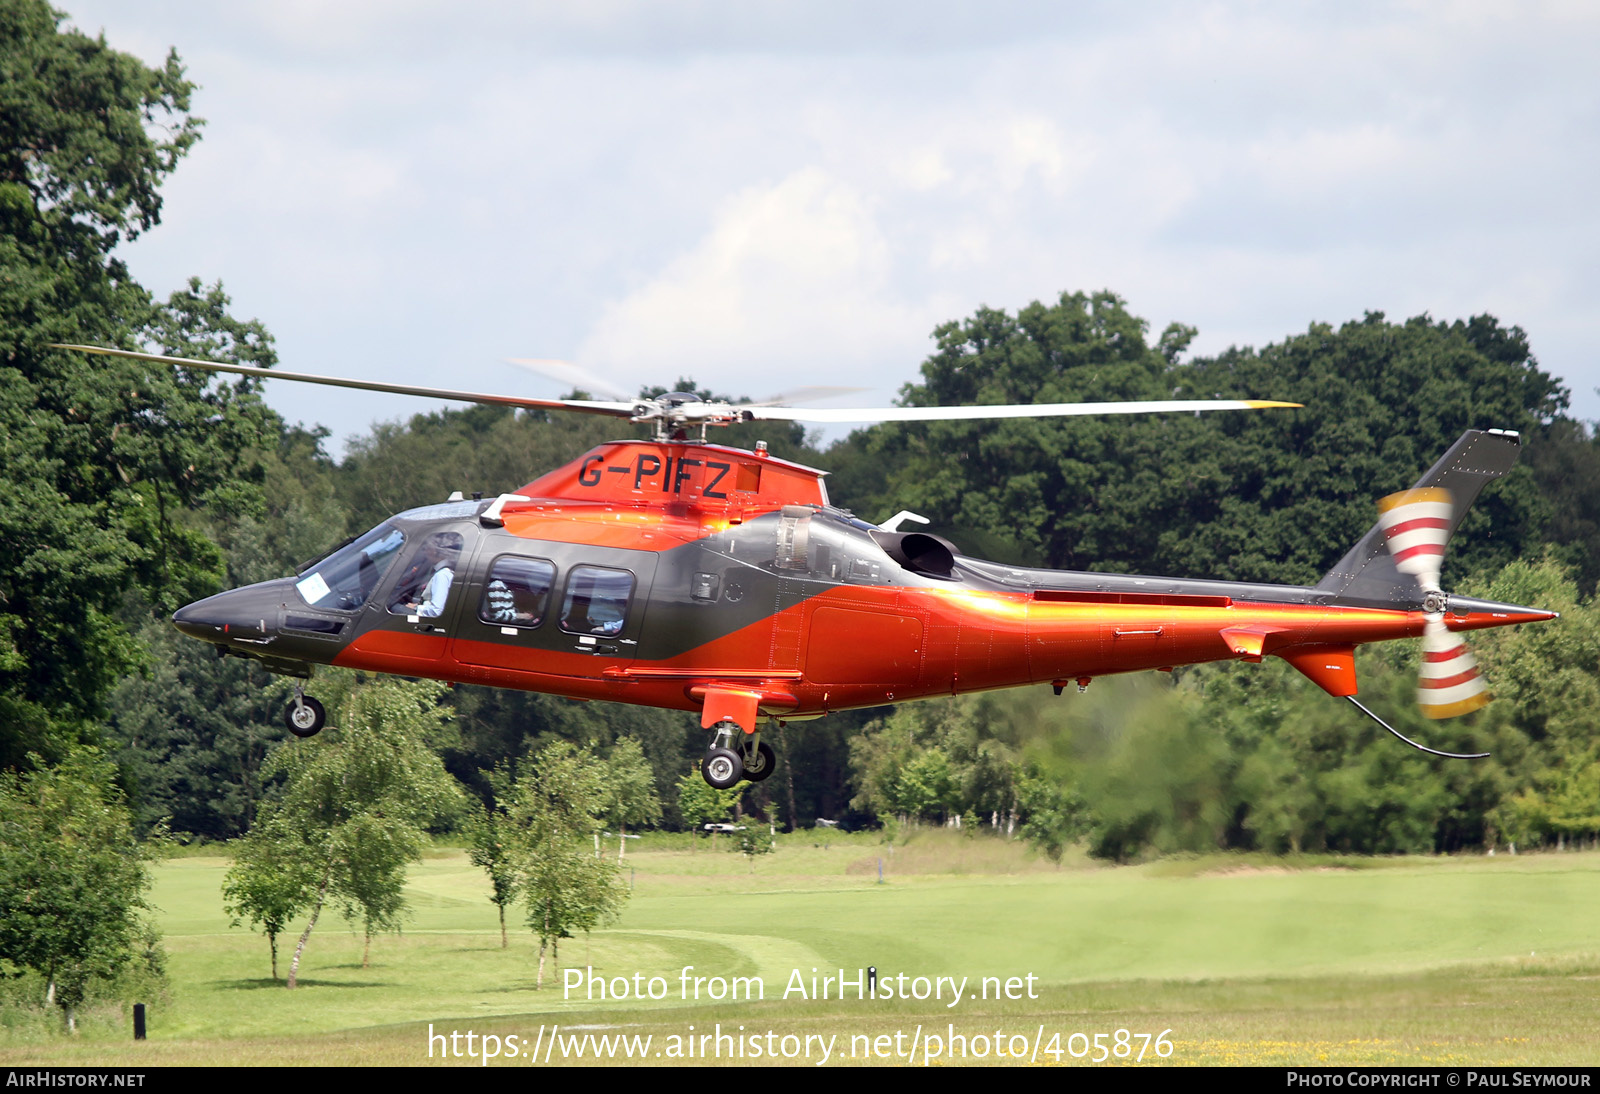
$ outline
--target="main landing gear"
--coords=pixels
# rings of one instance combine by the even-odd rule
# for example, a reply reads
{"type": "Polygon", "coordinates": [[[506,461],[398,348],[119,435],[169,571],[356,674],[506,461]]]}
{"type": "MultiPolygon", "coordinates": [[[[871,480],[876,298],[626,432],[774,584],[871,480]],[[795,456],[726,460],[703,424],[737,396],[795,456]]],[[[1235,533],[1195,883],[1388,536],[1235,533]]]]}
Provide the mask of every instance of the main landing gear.
{"type": "Polygon", "coordinates": [[[285,709],[285,721],[290,731],[297,737],[308,738],[319,732],[326,722],[326,713],[324,707],[318,700],[304,695],[302,688],[297,685],[295,691],[295,699],[285,709]]]}
{"type": "Polygon", "coordinates": [[[702,776],[709,785],[717,789],[728,789],[743,779],[753,782],[763,781],[771,775],[776,765],[776,756],[771,746],[762,741],[760,731],[745,735],[737,723],[725,721],[715,726],[701,768],[702,776]]]}

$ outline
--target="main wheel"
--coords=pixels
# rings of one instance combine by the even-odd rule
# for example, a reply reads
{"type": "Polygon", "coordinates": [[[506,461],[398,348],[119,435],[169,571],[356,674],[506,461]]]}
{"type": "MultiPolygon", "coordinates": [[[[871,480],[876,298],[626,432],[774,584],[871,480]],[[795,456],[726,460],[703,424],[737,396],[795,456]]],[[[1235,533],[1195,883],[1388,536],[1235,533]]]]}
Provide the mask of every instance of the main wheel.
{"type": "Polygon", "coordinates": [[[309,697],[302,697],[299,701],[290,703],[285,710],[285,720],[288,727],[295,736],[302,738],[308,738],[317,734],[326,722],[326,714],[324,708],[316,699],[309,697]]]}
{"type": "Polygon", "coordinates": [[[744,774],[743,762],[737,752],[722,747],[715,747],[708,750],[702,765],[702,777],[714,789],[727,789],[738,783],[744,774]]]}
{"type": "Polygon", "coordinates": [[[774,750],[764,741],[759,743],[754,750],[747,750],[743,758],[743,777],[752,782],[760,782],[769,777],[775,768],[776,760],[774,750]]]}

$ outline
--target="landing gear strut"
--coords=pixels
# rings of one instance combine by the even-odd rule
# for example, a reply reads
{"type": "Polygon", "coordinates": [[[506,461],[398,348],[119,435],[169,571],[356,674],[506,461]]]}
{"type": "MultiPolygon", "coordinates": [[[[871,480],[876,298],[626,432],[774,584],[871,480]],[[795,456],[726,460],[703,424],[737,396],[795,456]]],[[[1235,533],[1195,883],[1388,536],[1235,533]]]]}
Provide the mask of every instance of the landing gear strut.
{"type": "Polygon", "coordinates": [[[736,723],[724,720],[715,727],[701,767],[702,776],[709,785],[717,789],[728,789],[743,779],[753,782],[763,781],[770,776],[776,765],[776,756],[771,746],[760,740],[760,731],[746,735],[736,723]]]}
{"type": "Polygon", "coordinates": [[[288,705],[285,712],[285,721],[291,733],[300,738],[309,738],[319,732],[326,722],[326,713],[321,703],[315,699],[304,695],[302,688],[296,685],[295,700],[288,705]]]}

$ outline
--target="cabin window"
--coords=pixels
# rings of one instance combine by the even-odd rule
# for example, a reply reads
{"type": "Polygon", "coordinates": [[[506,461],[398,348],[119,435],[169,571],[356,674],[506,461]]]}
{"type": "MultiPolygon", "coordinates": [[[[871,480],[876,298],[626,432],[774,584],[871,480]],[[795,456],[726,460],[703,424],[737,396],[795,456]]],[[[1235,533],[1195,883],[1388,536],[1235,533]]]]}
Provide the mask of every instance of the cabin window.
{"type": "Polygon", "coordinates": [[[479,618],[486,623],[499,625],[531,628],[540,625],[546,613],[556,573],[555,565],[547,560],[509,556],[504,556],[495,560],[490,570],[479,608],[479,618]]]}
{"type": "Polygon", "coordinates": [[[589,635],[614,636],[620,634],[626,622],[628,605],[634,587],[634,575],[627,571],[584,565],[573,567],[568,579],[560,619],[562,629],[570,633],[589,635]]]}

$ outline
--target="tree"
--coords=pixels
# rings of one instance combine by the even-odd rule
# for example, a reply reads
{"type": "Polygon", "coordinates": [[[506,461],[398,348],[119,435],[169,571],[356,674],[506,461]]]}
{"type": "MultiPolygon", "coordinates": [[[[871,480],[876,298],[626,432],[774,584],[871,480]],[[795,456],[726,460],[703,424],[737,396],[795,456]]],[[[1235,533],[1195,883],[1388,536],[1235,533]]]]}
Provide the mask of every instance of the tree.
{"type": "Polygon", "coordinates": [[[199,121],[188,114],[191,86],[174,54],[158,69],[61,25],[64,16],[38,0],[13,0],[0,7],[0,722],[10,730],[0,740],[0,764],[14,766],[36,751],[45,763],[60,759],[75,741],[89,740],[113,682],[139,662],[139,650],[119,618],[129,603],[163,609],[218,588],[222,557],[187,513],[251,505],[250,453],[272,421],[252,381],[234,382],[136,362],[87,359],[49,346],[63,342],[138,345],[272,365],[270,338],[258,324],[233,320],[221,289],[193,284],[159,305],[129,275],[113,248],[159,222],[161,181],[198,137],[199,121]]]}
{"type": "Polygon", "coordinates": [[[22,0],[7,4],[0,14],[0,38],[6,78],[0,85],[0,181],[21,188],[34,206],[51,214],[51,225],[82,241],[83,247],[102,252],[160,221],[159,182],[198,139],[199,120],[187,115],[192,88],[174,50],[159,71],[145,68],[136,58],[109,50],[104,40],[58,29],[64,16],[44,3],[22,0]],[[160,120],[164,139],[153,139],[146,127],[160,120]]]}
{"type": "Polygon", "coordinates": [[[515,902],[520,890],[520,861],[513,843],[515,832],[508,808],[515,790],[514,778],[508,765],[503,765],[489,775],[494,797],[483,803],[482,811],[469,812],[466,828],[469,861],[487,872],[491,885],[491,902],[497,907],[503,948],[507,948],[506,909],[515,902]]]}
{"type": "Polygon", "coordinates": [[[662,817],[661,803],[655,792],[654,775],[637,740],[626,737],[615,744],[605,764],[606,770],[605,796],[601,817],[609,824],[617,826],[619,842],[618,863],[625,857],[627,827],[657,823],[662,817]]]}
{"type": "Polygon", "coordinates": [[[278,980],[278,936],[305,907],[314,893],[317,881],[315,863],[301,855],[301,843],[296,834],[286,830],[286,819],[280,815],[256,826],[247,836],[233,843],[234,862],[226,874],[223,886],[225,909],[234,919],[233,926],[246,919],[265,933],[269,942],[273,980],[278,980]]]}
{"type": "Polygon", "coordinates": [[[39,973],[46,983],[46,1002],[61,1006],[68,1029],[75,1029],[75,1014],[93,978],[112,979],[137,955],[147,933],[140,914],[150,882],[144,848],[135,840],[127,806],[113,782],[111,765],[95,750],[81,749],[55,768],[0,774],[0,958],[39,973]]]}
{"type": "Polygon", "coordinates": [[[982,816],[1006,815],[1010,824],[1018,807],[1018,727],[1028,722],[1017,718],[1010,697],[974,694],[947,701],[900,706],[890,716],[867,723],[851,741],[851,762],[858,793],[851,805],[881,817],[944,819],[969,812],[982,816]]]}
{"type": "Polygon", "coordinates": [[[948,755],[940,748],[934,747],[924,751],[912,759],[901,772],[897,787],[900,811],[910,816],[929,816],[938,812],[942,821],[948,818],[955,803],[954,775],[948,755]]]}
{"type": "Polygon", "coordinates": [[[353,816],[344,826],[340,836],[341,860],[336,868],[334,893],[346,921],[360,920],[363,931],[362,968],[369,968],[371,941],[375,933],[400,931],[407,908],[404,892],[407,865],[420,860],[426,843],[420,828],[412,831],[396,828],[386,811],[353,816]]]}
{"type": "Polygon", "coordinates": [[[314,739],[284,743],[272,755],[268,767],[287,776],[283,797],[262,812],[269,832],[281,836],[284,853],[302,857],[312,867],[311,917],[296,946],[286,986],[294,989],[303,952],[327,900],[334,899],[348,918],[361,918],[365,937],[363,965],[368,963],[372,934],[397,928],[405,910],[403,888],[406,864],[421,858],[425,826],[451,814],[459,806],[459,789],[429,746],[429,739],[442,732],[450,712],[439,704],[446,690],[442,684],[385,679],[371,685],[355,686],[333,700],[329,726],[314,739]]]}
{"type": "Polygon", "coordinates": [[[1592,597],[1600,580],[1600,437],[1591,425],[1562,418],[1528,438],[1524,460],[1539,485],[1540,493],[1550,507],[1551,519],[1545,530],[1546,538],[1558,547],[1558,558],[1574,567],[1580,593],[1592,597]]]}
{"type": "Polygon", "coordinates": [[[712,787],[703,780],[698,764],[677,783],[677,801],[680,814],[685,822],[697,831],[709,823],[724,823],[751,784],[741,783],[729,788],[720,790],[712,787]]]}
{"type": "Polygon", "coordinates": [[[519,781],[513,812],[524,857],[521,886],[527,904],[529,925],[540,941],[536,986],[541,987],[547,949],[559,962],[559,940],[579,930],[587,932],[617,916],[627,895],[617,864],[592,852],[591,841],[602,825],[599,817],[606,791],[603,764],[593,753],[566,742],[553,742],[538,753],[519,781]]]}
{"type": "Polygon", "coordinates": [[[741,827],[738,836],[738,844],[740,853],[746,856],[752,875],[754,870],[754,862],[757,856],[773,853],[775,849],[775,839],[770,825],[766,826],[752,822],[741,827]]]}
{"type": "MultiPolygon", "coordinates": [[[[267,785],[262,766],[270,747],[287,736],[282,714],[290,689],[285,677],[271,675],[256,662],[215,656],[216,648],[184,637],[164,618],[147,618],[134,634],[150,656],[142,670],[120,679],[110,696],[104,729],[141,832],[165,817],[173,833],[217,840],[237,838],[250,829],[267,785]]],[[[236,511],[210,525],[226,555],[229,585],[242,585],[287,575],[347,536],[345,515],[334,496],[331,463],[320,449],[325,432],[284,428],[277,448],[262,451],[264,509],[236,511]]]]}
{"type": "Polygon", "coordinates": [[[1030,764],[1019,783],[1018,792],[1019,803],[1023,818],[1020,834],[1053,861],[1059,862],[1066,847],[1084,837],[1089,832],[1090,824],[1086,806],[1077,790],[1075,783],[1055,772],[1048,772],[1036,764],[1030,764]]]}
{"type": "Polygon", "coordinates": [[[267,787],[263,769],[270,747],[288,736],[281,714],[290,695],[288,682],[241,658],[217,658],[214,648],[183,636],[166,620],[149,620],[135,633],[152,658],[145,671],[123,678],[112,692],[104,732],[129,793],[138,829],[144,831],[163,821],[175,832],[218,841],[238,837],[250,829],[267,787]]]}
{"type": "Polygon", "coordinates": [[[447,767],[459,779],[483,795],[493,792],[483,772],[530,755],[554,740],[585,742],[598,750],[630,738],[638,741],[650,765],[658,800],[668,799],[678,772],[698,748],[683,731],[684,716],[680,712],[609,702],[575,703],[557,696],[461,684],[452,691],[460,742],[440,751],[447,767]]]}

